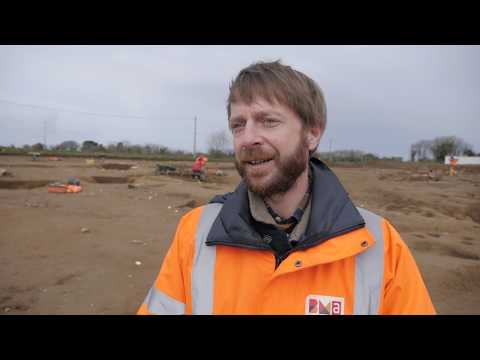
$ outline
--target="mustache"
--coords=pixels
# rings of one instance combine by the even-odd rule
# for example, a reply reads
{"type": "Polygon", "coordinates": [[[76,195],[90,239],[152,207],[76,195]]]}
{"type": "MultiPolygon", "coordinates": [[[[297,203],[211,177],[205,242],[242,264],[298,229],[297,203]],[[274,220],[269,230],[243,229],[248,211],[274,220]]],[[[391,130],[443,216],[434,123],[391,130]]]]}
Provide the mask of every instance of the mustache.
{"type": "Polygon", "coordinates": [[[275,157],[275,155],[270,152],[266,151],[260,147],[256,146],[251,146],[249,147],[242,147],[238,156],[239,161],[243,162],[247,162],[257,160],[267,160],[271,159],[275,157]]]}

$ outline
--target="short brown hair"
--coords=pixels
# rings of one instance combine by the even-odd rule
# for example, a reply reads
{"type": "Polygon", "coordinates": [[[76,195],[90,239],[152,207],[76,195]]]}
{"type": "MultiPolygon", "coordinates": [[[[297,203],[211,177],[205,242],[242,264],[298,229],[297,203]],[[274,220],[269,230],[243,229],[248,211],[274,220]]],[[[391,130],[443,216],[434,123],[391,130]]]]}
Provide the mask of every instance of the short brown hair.
{"type": "Polygon", "coordinates": [[[237,76],[230,84],[230,93],[227,102],[227,108],[228,118],[230,118],[231,112],[231,104],[238,101],[242,101],[249,104],[253,101],[255,97],[261,97],[270,102],[276,100],[280,103],[287,106],[295,112],[301,119],[305,128],[310,128],[319,127],[324,131],[326,126],[326,105],[322,91],[316,83],[310,78],[304,74],[286,65],[281,64],[279,60],[272,62],[257,62],[241,70],[237,76]]]}

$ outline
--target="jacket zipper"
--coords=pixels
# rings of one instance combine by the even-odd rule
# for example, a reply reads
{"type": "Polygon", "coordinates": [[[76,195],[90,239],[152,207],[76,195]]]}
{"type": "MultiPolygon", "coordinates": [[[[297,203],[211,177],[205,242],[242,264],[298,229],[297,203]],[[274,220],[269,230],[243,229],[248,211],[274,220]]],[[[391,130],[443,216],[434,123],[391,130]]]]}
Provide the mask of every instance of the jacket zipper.
{"type": "Polygon", "coordinates": [[[281,256],[277,256],[274,252],[275,262],[275,271],[278,268],[282,261],[286,259],[286,257],[292,252],[288,252],[281,256]]]}

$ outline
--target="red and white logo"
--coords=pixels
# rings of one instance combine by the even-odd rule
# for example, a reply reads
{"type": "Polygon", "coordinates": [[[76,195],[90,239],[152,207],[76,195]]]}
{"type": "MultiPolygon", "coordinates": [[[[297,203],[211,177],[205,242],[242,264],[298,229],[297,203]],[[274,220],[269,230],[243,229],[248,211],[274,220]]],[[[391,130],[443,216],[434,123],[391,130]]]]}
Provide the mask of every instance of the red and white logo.
{"type": "Polygon", "coordinates": [[[305,315],[344,315],[344,298],[338,297],[327,296],[319,295],[308,295],[306,299],[305,306],[305,315]]]}

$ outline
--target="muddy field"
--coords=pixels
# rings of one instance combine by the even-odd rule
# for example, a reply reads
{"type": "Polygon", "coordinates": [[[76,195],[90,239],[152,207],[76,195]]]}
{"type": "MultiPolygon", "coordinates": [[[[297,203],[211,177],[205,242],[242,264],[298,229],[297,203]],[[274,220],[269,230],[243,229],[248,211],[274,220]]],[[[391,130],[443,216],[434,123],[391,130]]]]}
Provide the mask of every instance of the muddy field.
{"type": "MultiPolygon", "coordinates": [[[[155,175],[155,162],[144,161],[108,160],[87,164],[85,159],[50,161],[44,158],[34,161],[27,157],[15,156],[0,156],[0,168],[7,171],[0,178],[0,314],[134,314],[141,303],[157,273],[180,217],[191,208],[205,203],[215,195],[233,190],[240,179],[231,164],[208,163],[209,181],[201,183],[184,176],[155,175]],[[71,176],[80,179],[83,192],[68,194],[49,193],[46,186],[53,182],[66,182],[71,176]],[[116,166],[111,163],[119,163],[131,166],[116,166]],[[220,169],[224,176],[215,175],[220,169]]],[[[446,168],[437,167],[435,180],[429,179],[424,167],[333,167],[357,206],[367,208],[384,216],[396,227],[414,254],[439,314],[480,314],[480,171],[467,169],[457,177],[446,177],[446,168]]],[[[164,163],[178,169],[188,171],[188,163],[164,163]]]]}

